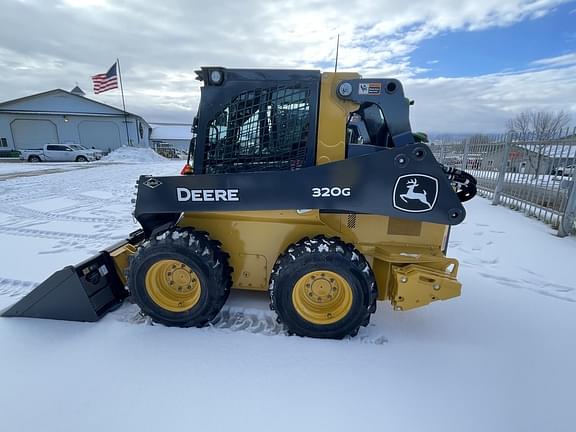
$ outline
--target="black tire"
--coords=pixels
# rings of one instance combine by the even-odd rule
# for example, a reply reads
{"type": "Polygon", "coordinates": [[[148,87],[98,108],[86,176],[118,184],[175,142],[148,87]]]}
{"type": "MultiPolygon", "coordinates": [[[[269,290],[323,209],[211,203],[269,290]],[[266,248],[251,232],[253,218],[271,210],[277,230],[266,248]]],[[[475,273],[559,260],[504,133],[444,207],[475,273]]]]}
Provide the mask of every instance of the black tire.
{"type": "Polygon", "coordinates": [[[271,302],[270,306],[278,315],[279,321],[285,324],[289,332],[302,336],[339,339],[348,336],[355,336],[361,326],[369,325],[370,315],[376,311],[377,290],[374,274],[368,263],[361,253],[350,244],[345,243],[337,238],[327,238],[323,236],[319,236],[312,239],[304,239],[288,247],[287,251],[278,258],[272,271],[269,290],[271,302]],[[352,304],[345,316],[333,323],[323,324],[314,323],[304,318],[297,310],[293,301],[293,291],[297,283],[305,276],[323,270],[335,273],[346,280],[352,292],[352,304]]]}
{"type": "Polygon", "coordinates": [[[39,156],[35,155],[31,155],[30,157],[29,155],[28,162],[34,163],[41,162],[41,158],[39,156]]]}
{"type": "Polygon", "coordinates": [[[88,162],[88,159],[84,156],[77,156],[76,161],[77,162],[88,162]]]}
{"type": "Polygon", "coordinates": [[[167,326],[186,327],[201,327],[213,320],[225,303],[228,297],[232,283],[231,274],[232,270],[228,263],[228,255],[221,250],[220,243],[210,239],[206,233],[196,231],[190,228],[174,228],[156,236],[142,245],[131,260],[128,272],[128,288],[135,303],[141,308],[142,312],[151,317],[153,321],[167,326]],[[190,309],[180,312],[175,312],[164,308],[153,300],[146,286],[146,277],[147,273],[153,265],[162,260],[175,260],[183,263],[195,272],[198,277],[201,286],[199,298],[195,305],[190,309]]]}

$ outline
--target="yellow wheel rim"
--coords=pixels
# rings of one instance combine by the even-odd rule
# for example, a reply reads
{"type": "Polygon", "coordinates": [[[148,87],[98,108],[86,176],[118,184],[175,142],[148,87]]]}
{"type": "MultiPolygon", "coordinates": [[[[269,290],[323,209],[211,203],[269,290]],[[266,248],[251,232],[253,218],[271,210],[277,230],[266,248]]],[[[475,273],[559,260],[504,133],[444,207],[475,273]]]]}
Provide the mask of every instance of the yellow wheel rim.
{"type": "Polygon", "coordinates": [[[166,259],[158,261],[152,265],[146,274],[145,281],[146,290],[151,299],[159,306],[166,310],[174,312],[183,312],[192,308],[198,303],[201,292],[201,283],[196,273],[187,265],[177,260],[166,259]]]}
{"type": "Polygon", "coordinates": [[[353,295],[352,289],[347,280],[335,272],[323,270],[308,273],[301,277],[295,284],[292,294],[292,302],[297,313],[305,320],[315,324],[325,325],[334,323],[340,320],[346,316],[352,307],[353,295]]]}

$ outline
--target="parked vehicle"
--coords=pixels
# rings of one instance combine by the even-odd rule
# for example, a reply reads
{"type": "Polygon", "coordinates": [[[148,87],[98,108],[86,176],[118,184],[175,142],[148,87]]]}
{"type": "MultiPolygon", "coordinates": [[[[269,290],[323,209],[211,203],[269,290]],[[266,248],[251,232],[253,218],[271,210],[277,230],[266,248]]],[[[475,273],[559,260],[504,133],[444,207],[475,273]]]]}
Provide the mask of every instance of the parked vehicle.
{"type": "Polygon", "coordinates": [[[44,161],[49,162],[68,162],[72,161],[81,162],[95,161],[97,158],[94,152],[95,151],[75,148],[72,147],[77,145],[52,144],[46,144],[43,149],[31,149],[21,150],[20,159],[30,162],[40,162],[44,161]]]}
{"type": "Polygon", "coordinates": [[[105,152],[101,150],[93,148],[88,148],[82,145],[76,144],[69,144],[67,145],[75,150],[82,150],[93,153],[96,159],[96,160],[100,160],[105,154],[105,152]]]}
{"type": "Polygon", "coordinates": [[[564,167],[557,167],[556,169],[552,170],[552,175],[561,176],[570,176],[574,175],[576,165],[568,165],[564,167]]]}

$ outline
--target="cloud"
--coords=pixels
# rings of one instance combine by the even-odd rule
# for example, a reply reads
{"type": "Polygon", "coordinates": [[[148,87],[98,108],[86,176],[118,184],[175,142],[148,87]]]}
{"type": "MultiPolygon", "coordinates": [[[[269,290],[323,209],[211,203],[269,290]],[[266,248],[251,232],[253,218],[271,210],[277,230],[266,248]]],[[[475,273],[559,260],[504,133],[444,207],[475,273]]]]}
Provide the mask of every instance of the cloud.
{"type": "Polygon", "coordinates": [[[551,66],[555,67],[560,66],[565,66],[572,65],[576,64],[576,51],[575,53],[571,53],[564,55],[549,58],[541,59],[532,62],[532,65],[539,66],[551,66]]]}
{"type": "MultiPolygon", "coordinates": [[[[86,90],[91,89],[90,76],[104,71],[119,57],[121,61],[128,110],[141,114],[150,121],[191,121],[199,99],[199,83],[195,81],[193,71],[203,65],[220,65],[230,67],[332,68],[335,56],[336,34],[340,34],[339,70],[357,70],[365,76],[393,76],[419,84],[422,94],[418,104],[434,106],[439,100],[426,99],[435,85],[448,91],[443,81],[418,81],[418,74],[426,70],[411,65],[410,53],[424,40],[448,31],[476,31],[491,27],[506,26],[549,13],[563,0],[437,0],[432,2],[428,0],[289,0],[274,2],[259,0],[217,1],[164,0],[160,2],[93,0],[66,0],[51,3],[50,8],[41,0],[3,1],[0,31],[0,96],[5,100],[55,88],[71,89],[77,83],[86,90]]],[[[116,105],[120,102],[118,93],[110,92],[92,98],[116,105]]],[[[439,130],[450,125],[451,118],[436,116],[435,125],[439,130]]],[[[477,124],[476,112],[472,110],[469,118],[461,123],[462,127],[477,124]]]]}
{"type": "Polygon", "coordinates": [[[407,97],[416,100],[411,112],[413,129],[435,132],[452,132],[456,133],[477,132],[503,132],[506,120],[522,111],[532,109],[555,111],[563,109],[572,114],[572,119],[576,121],[576,100],[569,95],[576,94],[576,64],[568,67],[542,70],[533,70],[460,78],[443,78],[409,79],[405,81],[405,90],[407,97]]]}

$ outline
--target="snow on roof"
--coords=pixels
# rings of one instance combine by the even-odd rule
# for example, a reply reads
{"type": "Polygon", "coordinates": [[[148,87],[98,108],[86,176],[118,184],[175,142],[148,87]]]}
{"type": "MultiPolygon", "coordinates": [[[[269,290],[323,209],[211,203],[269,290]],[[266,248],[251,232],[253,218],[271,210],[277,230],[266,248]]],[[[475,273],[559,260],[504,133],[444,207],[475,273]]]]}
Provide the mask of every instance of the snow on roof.
{"type": "Polygon", "coordinates": [[[192,134],[191,130],[192,126],[191,124],[173,124],[151,123],[150,126],[152,127],[151,140],[188,140],[188,141],[192,138],[192,134]]]}
{"type": "MultiPolygon", "coordinates": [[[[59,88],[6,101],[0,103],[0,112],[6,112],[40,114],[62,114],[106,116],[109,115],[123,115],[124,111],[117,107],[80,95],[78,92],[68,91],[59,88]],[[53,95],[69,95],[82,101],[83,106],[90,104],[108,108],[110,112],[105,111],[101,112],[92,109],[88,110],[75,109],[58,107],[55,109],[51,108],[49,103],[47,110],[46,106],[39,108],[29,106],[22,108],[17,105],[28,102],[36,99],[40,99],[48,97],[53,95]]],[[[136,114],[126,111],[127,116],[136,117],[148,125],[149,123],[140,116],[136,114]]]]}

